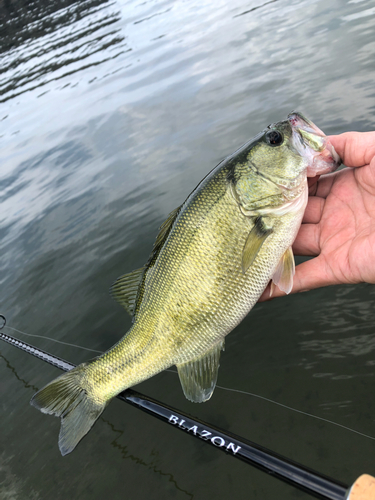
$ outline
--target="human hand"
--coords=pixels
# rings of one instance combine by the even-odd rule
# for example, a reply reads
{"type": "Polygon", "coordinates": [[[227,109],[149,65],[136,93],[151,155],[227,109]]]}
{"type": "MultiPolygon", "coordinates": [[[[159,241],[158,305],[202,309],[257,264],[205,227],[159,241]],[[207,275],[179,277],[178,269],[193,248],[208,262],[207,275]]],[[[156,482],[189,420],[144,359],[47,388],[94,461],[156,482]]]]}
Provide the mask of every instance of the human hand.
{"type": "MultiPolygon", "coordinates": [[[[309,179],[309,198],[302,225],[293,246],[293,251],[295,255],[316,257],[297,266],[291,293],[295,293],[329,285],[358,283],[362,282],[375,283],[375,132],[348,132],[337,136],[330,136],[330,140],[346,166],[350,167],[334,173],[309,179]]],[[[268,300],[270,296],[270,284],[261,297],[260,301],[268,300]]],[[[286,295],[276,287],[271,297],[286,295]]]]}

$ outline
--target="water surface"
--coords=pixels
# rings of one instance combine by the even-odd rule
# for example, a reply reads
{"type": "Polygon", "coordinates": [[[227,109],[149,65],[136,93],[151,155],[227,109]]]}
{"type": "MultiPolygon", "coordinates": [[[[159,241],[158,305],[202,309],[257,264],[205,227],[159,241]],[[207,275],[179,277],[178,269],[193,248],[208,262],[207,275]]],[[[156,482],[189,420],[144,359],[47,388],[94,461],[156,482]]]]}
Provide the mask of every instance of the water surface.
{"type": "MultiPolygon", "coordinates": [[[[145,264],[160,224],[211,168],[271,122],[283,119],[294,108],[304,112],[327,133],[375,129],[375,37],[374,8],[371,0],[277,0],[202,1],[36,1],[32,3],[8,0],[1,3],[0,104],[1,171],[0,257],[1,311],[13,328],[102,351],[117,341],[129,328],[130,318],[108,295],[109,286],[120,275],[145,264]]],[[[22,500],[114,498],[239,499],[309,498],[303,494],[118,401],[113,401],[93,430],[70,456],[61,458],[57,445],[59,421],[42,415],[27,404],[34,392],[58,374],[57,370],[6,345],[0,345],[1,399],[0,498],[22,500]]],[[[361,285],[327,288],[258,305],[226,340],[218,381],[221,386],[254,393],[353,428],[375,437],[373,389],[375,371],[374,286],[361,285]]],[[[208,404],[194,405],[184,398],[176,374],[165,372],[139,385],[138,390],[242,436],[349,484],[362,472],[374,473],[375,441],[244,394],[217,389],[208,404]]],[[[91,358],[94,353],[36,338],[29,341],[75,363],[91,358]]]]}

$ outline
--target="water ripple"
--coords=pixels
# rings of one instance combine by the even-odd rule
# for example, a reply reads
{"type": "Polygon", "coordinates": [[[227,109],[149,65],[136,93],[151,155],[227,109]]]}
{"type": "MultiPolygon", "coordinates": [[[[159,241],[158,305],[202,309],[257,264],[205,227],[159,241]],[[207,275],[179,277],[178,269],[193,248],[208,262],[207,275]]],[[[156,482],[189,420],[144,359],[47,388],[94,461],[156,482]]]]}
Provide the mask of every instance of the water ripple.
{"type": "Polygon", "coordinates": [[[4,102],[26,92],[43,86],[54,80],[58,80],[75,73],[117,57],[126,50],[131,50],[124,42],[125,38],[120,32],[120,27],[113,26],[120,20],[119,11],[112,11],[116,3],[103,0],[87,0],[83,2],[70,2],[69,6],[61,9],[56,2],[43,3],[39,2],[44,9],[31,10],[21,10],[19,17],[8,16],[4,18],[3,24],[0,29],[5,35],[2,39],[0,50],[0,75],[2,75],[0,82],[0,102],[4,102]],[[118,49],[111,53],[112,48],[118,49]]]}

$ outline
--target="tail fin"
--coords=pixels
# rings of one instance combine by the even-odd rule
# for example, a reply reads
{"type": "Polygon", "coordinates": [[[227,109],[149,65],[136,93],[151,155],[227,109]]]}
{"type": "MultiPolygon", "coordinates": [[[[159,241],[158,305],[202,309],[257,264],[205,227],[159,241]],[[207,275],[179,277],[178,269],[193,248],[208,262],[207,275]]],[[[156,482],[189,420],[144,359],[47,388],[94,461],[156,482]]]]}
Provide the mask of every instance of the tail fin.
{"type": "Polygon", "coordinates": [[[32,397],[30,404],[45,413],[61,417],[61,426],[59,438],[59,448],[63,456],[71,452],[79,442],[89,431],[106,407],[107,402],[98,401],[97,398],[92,397],[81,384],[84,380],[83,373],[88,363],[84,363],[57,378],[43,388],[32,397]]]}

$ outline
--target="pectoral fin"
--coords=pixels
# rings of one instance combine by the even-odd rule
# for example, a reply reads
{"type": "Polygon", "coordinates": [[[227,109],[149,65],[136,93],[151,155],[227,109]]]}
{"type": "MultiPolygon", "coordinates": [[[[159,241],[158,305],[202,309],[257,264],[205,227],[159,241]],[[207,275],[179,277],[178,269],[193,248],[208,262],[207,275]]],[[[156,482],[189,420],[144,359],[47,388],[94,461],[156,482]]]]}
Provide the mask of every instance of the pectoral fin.
{"type": "Polygon", "coordinates": [[[117,279],[116,281],[112,286],[110,290],[112,296],[116,300],[126,309],[128,313],[132,316],[134,312],[138,289],[143,277],[144,269],[143,267],[124,275],[117,279]]]}
{"type": "Polygon", "coordinates": [[[266,228],[266,227],[261,217],[259,217],[255,220],[255,224],[249,234],[245,243],[242,255],[242,272],[245,273],[255,259],[261,247],[269,235],[272,234],[273,230],[272,228],[266,228]]]}
{"type": "Polygon", "coordinates": [[[186,398],[193,402],[204,402],[210,398],[214,390],[216,383],[218,374],[220,351],[224,349],[224,339],[200,357],[186,363],[177,365],[178,372],[183,391],[186,398]]]}
{"type": "Polygon", "coordinates": [[[285,293],[289,294],[292,289],[293,285],[293,277],[295,273],[295,264],[293,252],[291,247],[289,247],[282,257],[277,267],[274,275],[272,279],[273,283],[278,286],[280,290],[284,291],[285,293]]]}

